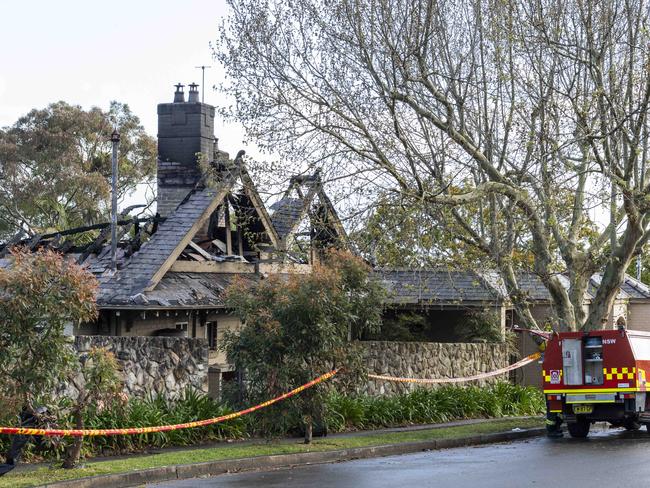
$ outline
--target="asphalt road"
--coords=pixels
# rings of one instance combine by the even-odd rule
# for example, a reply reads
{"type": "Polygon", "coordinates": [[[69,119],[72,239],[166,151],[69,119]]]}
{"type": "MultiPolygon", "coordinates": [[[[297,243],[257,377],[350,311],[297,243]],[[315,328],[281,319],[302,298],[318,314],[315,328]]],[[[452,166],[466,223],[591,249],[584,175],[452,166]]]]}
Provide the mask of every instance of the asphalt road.
{"type": "Polygon", "coordinates": [[[252,472],[150,485],[158,488],[201,487],[246,488],[250,487],[305,488],[349,487],[353,488],[418,487],[490,488],[549,487],[594,488],[598,487],[647,486],[650,476],[650,437],[645,428],[637,432],[627,432],[619,430],[605,430],[594,432],[585,441],[566,437],[558,440],[539,438],[505,444],[454,449],[333,464],[314,465],[266,472],[252,472]]]}

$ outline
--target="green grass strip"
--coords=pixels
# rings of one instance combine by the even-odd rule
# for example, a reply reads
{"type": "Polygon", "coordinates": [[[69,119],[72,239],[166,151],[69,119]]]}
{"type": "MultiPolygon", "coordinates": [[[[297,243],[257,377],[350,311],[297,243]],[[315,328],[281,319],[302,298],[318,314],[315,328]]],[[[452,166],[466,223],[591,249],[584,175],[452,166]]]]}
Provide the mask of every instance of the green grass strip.
{"type": "Polygon", "coordinates": [[[46,483],[92,476],[120,473],[157,467],[196,463],[219,460],[243,458],[267,455],[330,451],[334,450],[437,439],[460,438],[474,435],[508,431],[514,428],[531,428],[544,426],[542,418],[529,418],[527,419],[501,419],[475,424],[407,432],[382,433],[357,436],[318,438],[310,445],[303,444],[298,440],[294,443],[278,441],[263,441],[241,445],[233,444],[215,447],[168,452],[100,462],[87,462],[84,467],[72,470],[56,469],[43,467],[30,471],[9,473],[0,479],[0,488],[18,488],[38,486],[46,483]]]}

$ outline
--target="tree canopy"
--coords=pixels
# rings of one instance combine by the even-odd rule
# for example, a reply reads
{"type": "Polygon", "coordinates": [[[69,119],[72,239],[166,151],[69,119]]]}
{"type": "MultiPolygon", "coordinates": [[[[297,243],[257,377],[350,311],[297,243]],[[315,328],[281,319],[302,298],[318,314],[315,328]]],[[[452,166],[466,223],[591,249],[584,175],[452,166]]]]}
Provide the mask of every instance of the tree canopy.
{"type": "Polygon", "coordinates": [[[526,295],[519,287],[518,277],[522,271],[533,271],[548,289],[561,328],[600,328],[606,319],[628,266],[650,236],[650,190],[647,173],[650,85],[650,48],[649,9],[645,0],[544,0],[540,2],[465,0],[461,2],[405,0],[311,0],[279,1],[229,0],[231,14],[221,29],[215,51],[229,78],[223,89],[237,101],[231,113],[258,143],[296,161],[310,159],[332,179],[346,178],[352,193],[362,194],[369,207],[386,195],[425,217],[422,225],[435,226],[450,239],[483,256],[487,265],[499,271],[523,325],[535,326],[526,295]],[[602,281],[587,313],[583,305],[590,277],[602,271],[602,281]]]}
{"type": "Polygon", "coordinates": [[[120,132],[119,175],[118,190],[120,198],[133,190],[137,184],[151,181],[155,173],[156,163],[156,141],[146,134],[138,119],[124,103],[112,102],[107,112],[95,106],[89,110],[62,102],[56,102],[43,109],[34,109],[11,126],[0,130],[0,239],[21,231],[30,234],[95,223],[106,218],[110,205],[111,150],[110,136],[115,127],[120,132]]]}

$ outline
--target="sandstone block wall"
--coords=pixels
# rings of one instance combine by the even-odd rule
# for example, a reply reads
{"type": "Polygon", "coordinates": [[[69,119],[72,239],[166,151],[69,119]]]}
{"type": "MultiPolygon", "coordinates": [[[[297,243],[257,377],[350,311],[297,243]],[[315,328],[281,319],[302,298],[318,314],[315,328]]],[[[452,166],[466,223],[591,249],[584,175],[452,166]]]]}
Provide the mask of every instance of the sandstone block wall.
{"type": "MultiPolygon", "coordinates": [[[[418,378],[447,378],[468,376],[483,372],[488,372],[508,365],[507,347],[505,343],[436,343],[367,341],[361,343],[368,371],[391,376],[418,378]]],[[[417,388],[417,384],[369,380],[367,386],[362,392],[371,395],[389,395],[406,392],[417,388]]],[[[507,379],[507,373],[487,380],[475,381],[474,384],[484,384],[490,381],[507,379]]]]}
{"type": "Polygon", "coordinates": [[[114,354],[119,362],[124,383],[124,391],[130,396],[143,397],[149,394],[161,394],[168,398],[176,397],[189,386],[207,393],[208,347],[206,339],[198,339],[167,337],[125,337],[103,336],[76,336],[74,346],[81,357],[95,347],[105,348],[114,354]]]}

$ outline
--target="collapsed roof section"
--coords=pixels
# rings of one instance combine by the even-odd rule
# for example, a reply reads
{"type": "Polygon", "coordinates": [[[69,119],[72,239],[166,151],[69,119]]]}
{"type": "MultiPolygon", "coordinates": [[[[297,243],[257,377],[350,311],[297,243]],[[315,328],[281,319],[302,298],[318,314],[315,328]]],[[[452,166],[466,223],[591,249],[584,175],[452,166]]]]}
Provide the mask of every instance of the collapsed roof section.
{"type": "Polygon", "coordinates": [[[172,102],[158,104],[157,216],[133,218],[126,209],[118,219],[116,256],[111,253],[111,225],[105,223],[25,238],[21,234],[0,247],[0,265],[6,265],[3,257],[12,246],[20,245],[32,250],[43,248],[54,249],[88,268],[100,281],[98,301],[100,308],[185,306],[196,307],[218,303],[219,290],[224,286],[228,275],[261,276],[265,273],[306,273],[322,248],[344,241],[345,233],[335,210],[324,192],[319,175],[294,177],[282,200],[278,201],[270,217],[243,163],[243,150],[232,161],[219,147],[214,134],[214,107],[199,101],[195,85],[190,85],[189,99],[185,99],[182,84],[177,84],[172,102]]]}
{"type": "MultiPolygon", "coordinates": [[[[124,215],[119,219],[117,270],[111,270],[110,239],[110,225],[103,224],[64,231],[24,240],[14,240],[11,245],[23,245],[30,249],[49,248],[64,253],[89,269],[99,280],[98,304],[100,308],[129,307],[141,308],[178,306],[191,307],[217,306],[221,303],[219,295],[233,275],[243,275],[244,279],[256,279],[251,275],[266,271],[284,272],[282,253],[276,253],[281,241],[250,176],[242,163],[242,151],[236,159],[216,168],[216,177],[212,183],[202,180],[167,217],[128,218],[124,215]]],[[[290,272],[306,272],[294,266],[290,272]]],[[[4,254],[10,247],[9,243],[0,252],[4,254]]]]}
{"type": "Polygon", "coordinates": [[[288,187],[280,200],[276,202],[270,207],[272,211],[271,217],[273,226],[280,240],[278,249],[286,252],[289,258],[310,263],[316,262],[319,258],[321,251],[329,247],[347,246],[347,235],[334,207],[324,190],[320,175],[317,171],[314,175],[300,175],[292,177],[288,187]]]}
{"type": "Polygon", "coordinates": [[[223,290],[223,279],[213,280],[213,285],[207,286],[206,275],[231,274],[253,275],[259,268],[259,263],[277,246],[279,239],[254,185],[242,162],[240,153],[233,164],[219,171],[220,178],[212,185],[195,188],[167,218],[147,243],[114,273],[105,270],[100,277],[100,294],[97,302],[101,304],[144,307],[157,306],[166,307],[173,303],[194,307],[219,305],[219,290],[223,290]]]}

